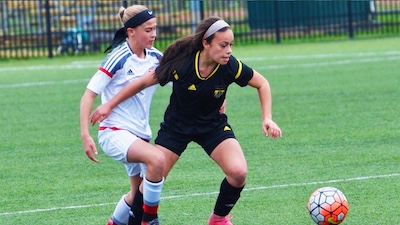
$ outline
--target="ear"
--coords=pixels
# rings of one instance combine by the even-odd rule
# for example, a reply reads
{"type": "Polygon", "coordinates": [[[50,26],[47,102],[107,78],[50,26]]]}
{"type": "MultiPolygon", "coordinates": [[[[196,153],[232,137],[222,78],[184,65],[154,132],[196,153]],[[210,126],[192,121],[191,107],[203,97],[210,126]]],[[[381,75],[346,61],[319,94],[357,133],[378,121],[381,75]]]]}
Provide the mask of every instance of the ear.
{"type": "Polygon", "coordinates": [[[127,31],[126,32],[128,37],[134,35],[135,31],[133,28],[127,28],[127,31]]]}
{"type": "Polygon", "coordinates": [[[209,49],[210,45],[204,38],[202,41],[202,42],[204,49],[209,49]]]}

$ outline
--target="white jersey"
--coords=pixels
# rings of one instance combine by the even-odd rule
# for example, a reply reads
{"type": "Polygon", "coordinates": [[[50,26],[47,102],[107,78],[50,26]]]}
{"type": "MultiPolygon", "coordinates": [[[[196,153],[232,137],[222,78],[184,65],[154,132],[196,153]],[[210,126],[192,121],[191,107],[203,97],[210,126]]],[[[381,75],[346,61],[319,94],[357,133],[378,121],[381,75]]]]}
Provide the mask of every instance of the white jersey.
{"type": "MultiPolygon", "coordinates": [[[[142,59],[132,52],[128,44],[125,42],[108,54],[102,63],[99,69],[94,75],[87,86],[88,89],[98,94],[101,94],[101,100],[102,104],[108,101],[130,82],[131,82],[147,73],[149,69],[156,69],[162,56],[161,52],[154,48],[149,49],[145,49],[146,53],[146,57],[142,59]]],[[[149,114],[152,97],[158,85],[153,85],[141,91],[134,96],[129,98],[121,103],[113,109],[109,117],[100,123],[100,127],[112,127],[127,130],[141,138],[146,139],[151,139],[152,134],[149,122],[149,114]]]]}

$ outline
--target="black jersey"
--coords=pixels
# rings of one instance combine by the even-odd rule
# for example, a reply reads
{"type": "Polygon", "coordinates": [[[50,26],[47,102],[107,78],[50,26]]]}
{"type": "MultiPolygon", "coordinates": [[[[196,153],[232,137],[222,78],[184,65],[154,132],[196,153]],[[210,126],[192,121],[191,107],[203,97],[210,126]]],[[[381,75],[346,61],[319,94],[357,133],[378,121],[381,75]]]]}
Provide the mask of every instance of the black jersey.
{"type": "MultiPolygon", "coordinates": [[[[210,131],[215,126],[220,123],[221,118],[226,120],[226,116],[219,113],[219,110],[226,96],[229,85],[234,82],[241,86],[246,86],[253,75],[253,70],[231,55],[227,65],[222,65],[218,64],[209,76],[204,78],[200,76],[199,69],[199,58],[200,52],[197,53],[183,62],[181,67],[176,69],[170,79],[173,83],[173,91],[170,97],[170,102],[164,116],[164,125],[172,129],[176,132],[190,134],[197,134],[210,131]]],[[[160,82],[161,86],[165,82],[160,82]]]]}

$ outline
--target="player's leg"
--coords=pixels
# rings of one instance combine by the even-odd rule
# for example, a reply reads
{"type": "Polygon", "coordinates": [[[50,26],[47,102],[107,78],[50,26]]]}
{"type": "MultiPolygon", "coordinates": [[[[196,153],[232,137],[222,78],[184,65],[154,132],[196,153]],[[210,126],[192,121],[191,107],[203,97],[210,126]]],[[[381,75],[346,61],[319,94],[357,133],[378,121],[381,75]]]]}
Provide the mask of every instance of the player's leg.
{"type": "Polygon", "coordinates": [[[139,175],[141,172],[141,166],[137,163],[129,163],[126,158],[127,153],[130,146],[134,141],[140,139],[135,136],[129,132],[124,130],[114,131],[110,129],[106,129],[98,132],[98,137],[99,143],[103,151],[109,156],[115,160],[124,164],[128,175],[130,178],[131,187],[131,191],[126,195],[120,198],[119,202],[118,202],[110,220],[109,220],[108,224],[128,224],[130,207],[135,192],[132,192],[132,190],[136,191],[141,182],[141,178],[139,175]]]}
{"type": "MultiPolygon", "coordinates": [[[[141,220],[143,213],[143,196],[142,192],[143,192],[139,187],[136,191],[134,199],[131,207],[131,211],[133,215],[136,215],[134,217],[130,217],[129,221],[129,225],[139,225],[141,224],[141,220]]],[[[179,158],[179,156],[174,153],[166,148],[159,145],[155,146],[160,149],[164,154],[165,158],[164,177],[166,178],[169,172],[172,168],[175,163],[179,158]]]]}
{"type": "Polygon", "coordinates": [[[246,160],[242,150],[238,141],[234,138],[228,138],[220,143],[213,151],[210,156],[220,167],[226,175],[226,179],[232,186],[236,187],[240,187],[244,186],[247,174],[248,169],[246,160]]]}
{"type": "Polygon", "coordinates": [[[149,199],[144,201],[148,203],[147,211],[145,210],[144,217],[147,213],[149,217],[143,218],[146,220],[149,218],[157,219],[157,212],[161,189],[162,189],[163,179],[164,157],[162,152],[152,145],[146,142],[129,132],[124,130],[119,130],[115,131],[107,129],[98,133],[99,143],[105,153],[114,159],[126,165],[135,164],[141,162],[147,164],[146,178],[148,182],[144,189],[143,193],[145,193],[144,199],[149,199]]]}
{"type": "Polygon", "coordinates": [[[134,197],[131,207],[129,221],[128,225],[141,225],[141,223],[143,216],[144,211],[143,210],[143,192],[142,185],[141,185],[136,189],[134,197]]]}
{"type": "MultiPolygon", "coordinates": [[[[142,224],[145,224],[150,221],[158,221],[158,215],[157,215],[161,192],[164,180],[163,177],[163,171],[165,158],[162,152],[154,146],[140,139],[132,143],[128,150],[127,157],[128,162],[141,162],[145,164],[147,168],[145,174],[142,184],[143,188],[141,193],[143,193],[143,209],[142,224]]],[[[138,192],[135,193],[139,194],[138,192]]]]}
{"type": "Polygon", "coordinates": [[[226,178],[221,182],[220,191],[217,200],[215,204],[214,210],[210,217],[209,222],[210,225],[215,224],[228,225],[232,224],[226,216],[227,216],[234,206],[240,197],[241,192],[245,184],[248,169],[247,167],[247,163],[242,150],[238,142],[235,138],[228,138],[221,142],[212,152],[210,156],[220,167],[226,175],[226,178]]]}
{"type": "Polygon", "coordinates": [[[161,126],[156,139],[155,140],[155,146],[162,151],[164,156],[165,162],[163,172],[164,170],[164,177],[166,178],[170,171],[186,148],[188,143],[192,141],[191,137],[187,135],[180,135],[164,126],[161,126]]]}
{"type": "Polygon", "coordinates": [[[141,191],[139,189],[141,185],[142,181],[142,177],[144,176],[145,170],[145,166],[142,165],[144,164],[135,163],[131,163],[126,165],[127,170],[129,175],[132,170],[132,169],[128,167],[131,165],[136,165],[140,168],[140,172],[141,173],[136,176],[130,176],[131,186],[131,192],[130,190],[131,195],[125,198],[130,200],[129,220],[128,220],[127,224],[132,225],[140,225],[142,220],[143,214],[143,195],[141,191]],[[135,200],[140,202],[140,204],[136,204],[136,207],[134,207],[135,203],[135,200]],[[140,180],[137,180],[136,177],[139,177],[140,180]]]}
{"type": "MultiPolygon", "coordinates": [[[[139,174],[137,174],[133,176],[130,176],[131,190],[125,195],[123,195],[117,204],[111,217],[107,224],[108,225],[127,225],[129,221],[131,206],[134,197],[135,191],[139,186],[142,180],[142,179],[139,174]]],[[[128,174],[129,176],[129,171],[128,174]]]]}
{"type": "Polygon", "coordinates": [[[163,152],[165,159],[164,173],[164,177],[166,178],[172,168],[175,164],[179,158],[179,155],[178,155],[172,151],[160,145],[154,145],[163,152]]]}

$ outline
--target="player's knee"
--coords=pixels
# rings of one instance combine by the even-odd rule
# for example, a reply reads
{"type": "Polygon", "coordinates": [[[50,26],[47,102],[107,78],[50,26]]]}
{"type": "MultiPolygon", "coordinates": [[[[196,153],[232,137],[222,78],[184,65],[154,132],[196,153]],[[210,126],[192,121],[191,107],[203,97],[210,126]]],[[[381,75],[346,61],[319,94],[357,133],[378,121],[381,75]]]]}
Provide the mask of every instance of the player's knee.
{"type": "Polygon", "coordinates": [[[247,176],[248,171],[247,166],[243,165],[242,166],[238,166],[236,167],[228,174],[227,175],[233,179],[237,185],[239,185],[244,184],[247,176]]]}
{"type": "Polygon", "coordinates": [[[160,151],[158,149],[156,153],[152,155],[151,159],[148,165],[147,165],[150,170],[151,167],[151,170],[155,173],[159,174],[163,174],[163,170],[165,166],[165,157],[163,153],[160,151]]]}

